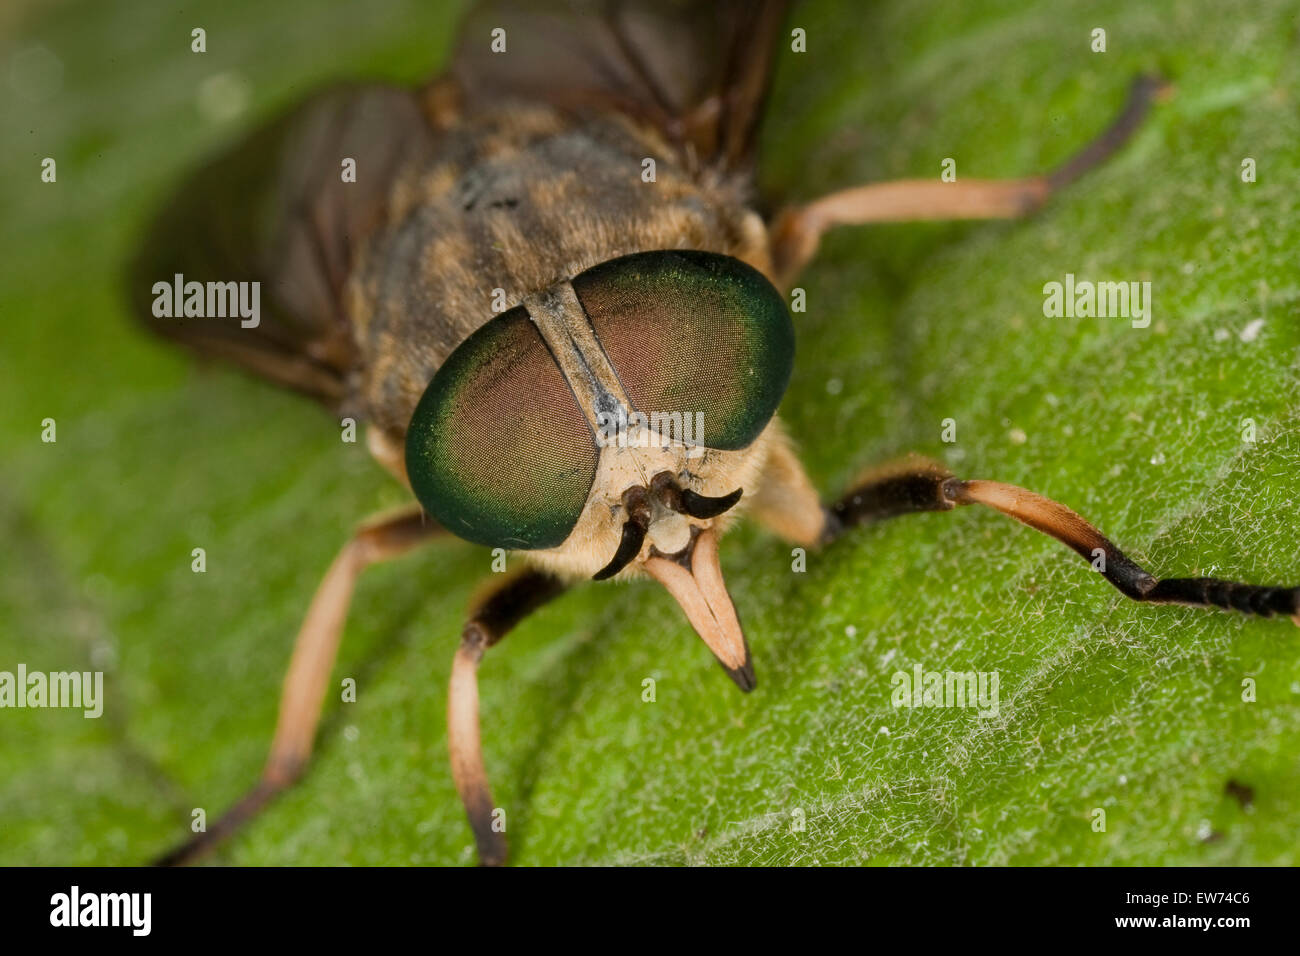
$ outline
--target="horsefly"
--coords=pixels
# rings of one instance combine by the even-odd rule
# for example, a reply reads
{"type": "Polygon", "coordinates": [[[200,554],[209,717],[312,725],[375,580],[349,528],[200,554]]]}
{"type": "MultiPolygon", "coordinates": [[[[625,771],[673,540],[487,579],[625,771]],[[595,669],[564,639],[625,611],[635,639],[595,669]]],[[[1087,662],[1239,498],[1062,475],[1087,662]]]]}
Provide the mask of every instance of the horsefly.
{"type": "Polygon", "coordinates": [[[747,693],[757,686],[751,652],[720,570],[720,541],[742,514],[797,547],[815,548],[859,525],[897,515],[981,504],[1066,543],[1133,601],[1213,606],[1259,615],[1296,615],[1300,591],[1210,579],[1158,578],[1133,562],[1084,518],[1039,494],[995,481],[962,479],[918,457],[876,471],[824,507],[776,414],[794,365],[794,326],[785,296],[833,226],[925,219],[1015,218],[1028,214],[1124,145],[1163,87],[1140,78],[1119,118],[1055,172],[1016,180],[905,180],[847,189],[763,218],[750,203],[755,134],[785,20],[783,3],[643,3],[580,9],[543,4],[482,3],[468,15],[446,72],[417,90],[364,84],[320,92],[200,170],[160,215],[132,274],[140,314],[154,330],[208,355],[219,356],[366,424],[369,451],[414,497],[410,508],[363,523],[331,564],[306,613],[285,679],[278,720],[261,780],[226,814],[160,862],[187,863],[214,847],[305,772],[354,586],[363,569],[449,534],[518,554],[520,564],[471,609],[453,660],[447,708],[451,770],[484,865],[507,860],[481,750],[477,671],[485,653],[528,614],[582,580],[649,578],[663,585],[736,686],[747,693]]]}

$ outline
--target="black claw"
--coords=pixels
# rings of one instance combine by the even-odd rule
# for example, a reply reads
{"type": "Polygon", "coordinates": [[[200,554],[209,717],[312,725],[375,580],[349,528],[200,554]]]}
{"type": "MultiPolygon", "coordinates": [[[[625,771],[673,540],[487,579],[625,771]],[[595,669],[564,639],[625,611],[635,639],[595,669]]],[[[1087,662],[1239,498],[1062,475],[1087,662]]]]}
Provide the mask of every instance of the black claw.
{"type": "Polygon", "coordinates": [[[639,554],[644,543],[647,529],[636,520],[630,519],[624,522],[620,544],[612,560],[603,568],[593,575],[593,580],[604,580],[617,574],[639,554]]]}
{"type": "Polygon", "coordinates": [[[593,580],[604,580],[618,573],[640,553],[650,524],[651,513],[647,490],[640,486],[632,486],[625,490],[622,497],[622,504],[628,515],[623,527],[620,543],[612,560],[603,568],[593,575],[593,580]]]}
{"type": "Polygon", "coordinates": [[[724,496],[716,497],[701,495],[689,489],[681,490],[681,502],[683,512],[692,517],[703,519],[717,517],[731,508],[739,501],[744,491],[739,488],[724,496]]]}

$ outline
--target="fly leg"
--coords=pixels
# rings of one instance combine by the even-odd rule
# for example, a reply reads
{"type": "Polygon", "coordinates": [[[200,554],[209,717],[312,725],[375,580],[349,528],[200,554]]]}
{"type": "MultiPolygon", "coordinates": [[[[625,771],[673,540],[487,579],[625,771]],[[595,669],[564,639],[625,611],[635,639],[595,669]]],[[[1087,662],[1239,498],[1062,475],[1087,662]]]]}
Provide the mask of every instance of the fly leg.
{"type": "Polygon", "coordinates": [[[193,862],[222,842],[299,778],[310,756],[329,678],[332,672],[355,584],[362,571],[371,564],[397,557],[439,534],[444,529],[415,506],[389,516],[381,516],[362,525],[334,559],[320,584],[301,627],[283,685],[278,720],[266,765],[258,783],[214,824],[154,862],[158,865],[179,865],[193,862]]]}
{"type": "Polygon", "coordinates": [[[834,226],[903,221],[1008,218],[1021,217],[1039,208],[1050,196],[1111,156],[1132,136],[1164,85],[1154,78],[1140,77],[1133,83],[1125,109],[1105,132],[1051,173],[1020,179],[1004,180],[961,179],[950,183],[924,178],[870,184],[835,192],[812,202],[786,210],[777,217],[770,229],[771,256],[779,287],[786,289],[817,252],[822,235],[834,226]]]}
{"type": "Polygon", "coordinates": [[[829,541],[850,527],[904,514],[929,511],[945,511],[968,504],[982,504],[1062,542],[1091,563],[1122,595],[1139,602],[1223,608],[1261,616],[1288,615],[1300,626],[1300,587],[1268,587],[1210,578],[1157,578],[1134,562],[1085,519],[1067,507],[1026,489],[996,481],[958,479],[939,464],[915,457],[895,466],[883,468],[865,479],[828,510],[824,538],[829,541]]]}
{"type": "Polygon", "coordinates": [[[475,837],[480,864],[486,866],[500,866],[506,861],[507,845],[504,832],[494,829],[494,807],[482,753],[479,713],[478,668],[487,649],[497,643],[526,616],[562,592],[565,586],[560,580],[544,572],[528,570],[500,581],[474,608],[462,632],[461,643],[453,660],[448,699],[448,736],[452,775],[475,837]]]}
{"type": "Polygon", "coordinates": [[[779,420],[770,425],[770,450],[763,469],[763,481],[749,497],[748,514],[780,538],[805,549],[817,547],[821,543],[828,516],[817,493],[779,420]]]}

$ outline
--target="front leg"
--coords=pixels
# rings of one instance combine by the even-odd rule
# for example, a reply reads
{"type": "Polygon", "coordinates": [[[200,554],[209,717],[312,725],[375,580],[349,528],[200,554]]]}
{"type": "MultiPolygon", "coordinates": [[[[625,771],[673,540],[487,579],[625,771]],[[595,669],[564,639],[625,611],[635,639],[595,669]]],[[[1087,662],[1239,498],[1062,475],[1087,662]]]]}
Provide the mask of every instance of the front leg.
{"type": "Polygon", "coordinates": [[[156,865],[181,865],[197,861],[258,814],[272,799],[299,779],[311,754],[330,675],[333,670],[355,586],[362,572],[370,565],[398,557],[443,533],[443,529],[417,506],[406,507],[390,515],[379,516],[362,525],[334,559],[319,586],[300,629],[283,684],[277,724],[261,779],[207,830],[196,835],[155,861],[156,865]]]}
{"type": "Polygon", "coordinates": [[[1066,506],[1023,488],[995,481],[958,479],[939,464],[917,457],[871,475],[830,509],[827,532],[829,538],[852,526],[903,514],[927,511],[945,511],[969,504],[982,504],[1066,544],[1094,566],[1108,582],[1128,598],[1137,602],[1222,608],[1265,617],[1288,615],[1300,626],[1300,587],[1262,586],[1211,578],[1157,578],[1132,560],[1084,518],[1066,506]]]}
{"type": "Polygon", "coordinates": [[[1107,130],[1051,173],[1010,180],[959,179],[950,183],[928,178],[874,183],[842,190],[782,212],[770,226],[770,252],[778,287],[787,289],[816,253],[823,234],[835,226],[904,221],[1012,218],[1023,216],[1039,208],[1050,196],[1108,158],[1124,144],[1138,128],[1164,84],[1154,78],[1140,77],[1134,82],[1125,108],[1107,130]]]}
{"type": "Polygon", "coordinates": [[[448,735],[452,774],[473,831],[481,866],[498,866],[506,863],[507,847],[505,834],[493,829],[493,803],[482,753],[479,713],[478,668],[487,649],[497,643],[526,616],[562,592],[566,586],[557,578],[544,572],[527,570],[495,583],[487,595],[478,602],[463,630],[461,642],[453,661],[448,698],[448,735]]]}
{"type": "MultiPolygon", "coordinates": [[[[1222,608],[1265,617],[1287,615],[1300,626],[1300,587],[1261,586],[1212,578],[1158,578],[1133,561],[1083,517],[1065,506],[1021,487],[993,481],[959,479],[940,464],[917,456],[873,471],[828,509],[812,503],[802,489],[811,485],[788,447],[778,459],[779,468],[768,472],[774,479],[766,492],[769,503],[782,502],[800,512],[796,520],[786,515],[783,523],[807,528],[820,519],[820,540],[829,542],[853,527],[905,514],[950,510],[969,504],[981,504],[1061,541],[1093,565],[1106,580],[1127,597],[1137,602],[1222,608]]],[[[778,532],[782,526],[765,510],[756,510],[756,517],[778,532]]],[[[807,539],[782,535],[797,543],[808,544],[807,539]]]]}

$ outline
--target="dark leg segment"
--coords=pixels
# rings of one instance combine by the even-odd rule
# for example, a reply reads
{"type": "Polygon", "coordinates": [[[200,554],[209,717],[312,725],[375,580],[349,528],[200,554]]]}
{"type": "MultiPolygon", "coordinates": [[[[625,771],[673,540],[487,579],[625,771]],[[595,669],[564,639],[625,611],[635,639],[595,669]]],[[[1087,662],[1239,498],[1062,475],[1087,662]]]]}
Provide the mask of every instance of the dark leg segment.
{"type": "Polygon", "coordinates": [[[1046,176],[1049,188],[1053,191],[1060,189],[1076,180],[1091,169],[1099,166],[1127,142],[1143,122],[1152,102],[1169,89],[1164,81],[1154,76],[1140,76],[1133,81],[1125,107],[1121,113],[1104,132],[1071,158],[1046,176]]]}
{"type": "Polygon", "coordinates": [[[503,580],[479,603],[464,628],[461,642],[453,662],[448,703],[448,738],[453,777],[474,834],[481,866],[500,866],[506,861],[507,845],[505,834],[493,829],[494,807],[482,753],[480,727],[477,671],[486,650],[498,642],[526,616],[562,592],[565,586],[560,580],[547,573],[529,570],[503,580]]]}
{"type": "Polygon", "coordinates": [[[1210,578],[1157,578],[1135,563],[1085,519],[1067,507],[1028,490],[1000,482],[958,479],[937,463],[913,460],[882,470],[869,477],[828,510],[825,539],[834,538],[848,527],[907,513],[950,510],[961,505],[984,504],[1066,544],[1091,563],[1120,593],[1139,602],[1219,607],[1266,617],[1281,614],[1291,616],[1300,626],[1300,587],[1259,586],[1210,578]]]}

